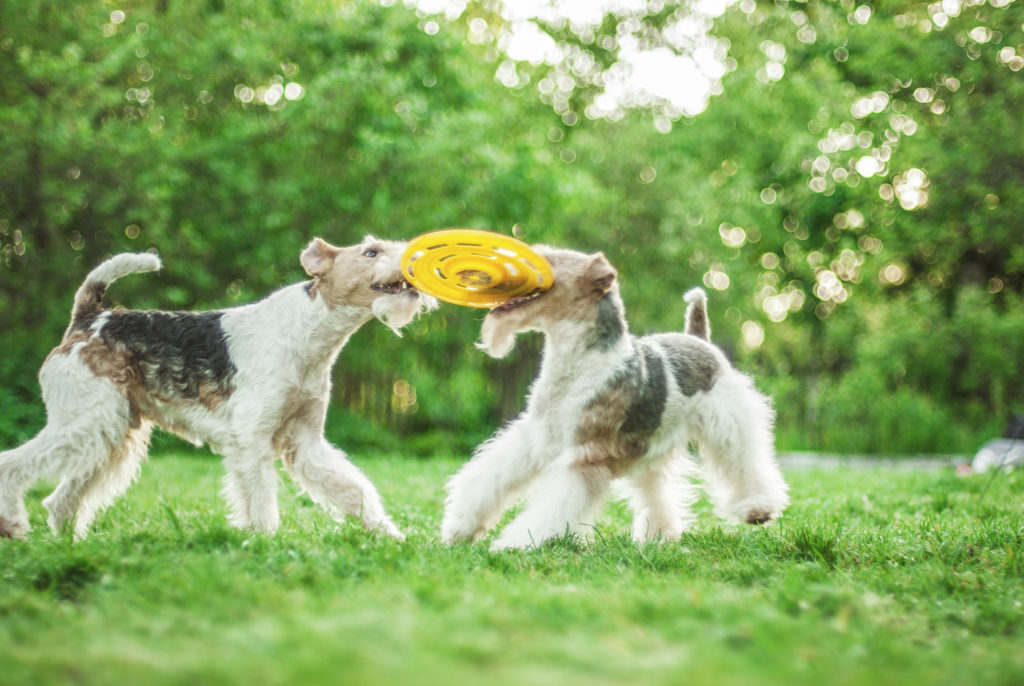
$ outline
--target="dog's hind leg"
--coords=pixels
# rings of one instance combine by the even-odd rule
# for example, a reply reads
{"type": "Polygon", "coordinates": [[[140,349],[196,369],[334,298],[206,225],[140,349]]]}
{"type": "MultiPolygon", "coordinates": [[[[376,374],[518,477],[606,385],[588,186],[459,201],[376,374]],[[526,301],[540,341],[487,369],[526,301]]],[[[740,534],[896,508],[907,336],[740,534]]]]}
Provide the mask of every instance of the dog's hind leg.
{"type": "MultiPolygon", "coordinates": [[[[62,478],[60,485],[42,502],[49,511],[48,524],[55,534],[78,512],[85,496],[103,481],[116,453],[128,438],[133,422],[133,415],[128,400],[108,381],[86,372],[77,379],[68,379],[68,383],[74,382],[72,395],[66,390],[44,382],[43,388],[47,409],[51,411],[51,422],[61,427],[51,444],[46,467],[62,478]]],[[[86,506],[84,522],[75,527],[76,538],[84,538],[95,510],[86,506]]]]}
{"type": "Polygon", "coordinates": [[[778,517],[789,502],[786,485],[775,459],[772,427],[773,413],[767,399],[756,391],[748,378],[738,373],[722,377],[707,395],[707,402],[702,411],[699,441],[709,493],[718,510],[724,514],[751,524],[769,523],[778,517]]]}
{"type": "Polygon", "coordinates": [[[329,444],[325,439],[320,437],[297,444],[285,452],[285,464],[288,472],[311,498],[326,509],[332,517],[340,521],[346,515],[359,518],[364,528],[404,540],[404,536],[387,515],[376,488],[358,468],[350,462],[342,451],[329,444]]]}
{"type": "Polygon", "coordinates": [[[632,530],[632,538],[638,542],[678,540],[689,522],[689,508],[693,500],[693,489],[687,480],[688,472],[693,470],[688,461],[682,461],[670,455],[639,467],[629,475],[625,483],[629,496],[629,503],[634,515],[632,530]]]}
{"type": "MultiPolygon", "coordinates": [[[[82,468],[62,478],[56,489],[42,501],[49,512],[47,523],[49,527],[55,534],[60,533],[65,523],[72,519],[78,509],[84,494],[94,482],[99,479],[102,467],[99,463],[103,461],[102,457],[92,461],[91,465],[82,468]]],[[[83,538],[86,533],[75,526],[75,538],[83,538]]]]}
{"type": "Polygon", "coordinates": [[[106,427],[94,427],[74,433],[74,438],[61,448],[68,454],[60,472],[64,474],[58,486],[43,502],[49,513],[47,522],[53,533],[59,533],[66,522],[80,512],[85,516],[81,522],[76,521],[74,532],[76,539],[84,539],[97,509],[85,502],[86,496],[95,489],[101,489],[116,454],[127,435],[127,427],[107,432],[106,427]]]}
{"type": "MultiPolygon", "coordinates": [[[[70,520],[80,508],[87,493],[100,483],[116,449],[114,441],[101,430],[77,431],[74,442],[62,448],[70,455],[63,461],[62,478],[56,489],[42,501],[49,512],[47,522],[53,533],[59,533],[66,522],[70,520]]],[[[80,539],[85,537],[93,514],[88,514],[87,521],[75,526],[75,537],[80,539]]],[[[126,432],[121,434],[118,443],[122,440],[126,432]]]]}
{"type": "Polygon", "coordinates": [[[27,511],[23,501],[24,491],[46,471],[56,453],[72,448],[61,440],[60,432],[49,424],[35,437],[19,447],[0,453],[0,536],[11,537],[23,537],[30,529],[27,511]]]}
{"type": "MultiPolygon", "coordinates": [[[[24,490],[42,475],[62,476],[60,486],[42,502],[49,511],[48,524],[55,533],[75,514],[83,496],[95,479],[99,477],[112,452],[112,447],[124,442],[130,422],[129,402],[109,383],[86,372],[78,379],[56,379],[54,383],[48,383],[44,375],[43,395],[49,414],[48,423],[37,436],[19,448],[0,454],[0,533],[7,536],[23,536],[29,529],[23,498],[24,490]]],[[[83,528],[78,536],[86,535],[83,528]]]]}
{"type": "Polygon", "coordinates": [[[123,443],[112,451],[109,457],[83,490],[75,517],[75,537],[84,538],[97,514],[113,503],[115,499],[124,493],[138,475],[142,462],[146,456],[153,424],[144,420],[138,428],[130,429],[123,443]]]}

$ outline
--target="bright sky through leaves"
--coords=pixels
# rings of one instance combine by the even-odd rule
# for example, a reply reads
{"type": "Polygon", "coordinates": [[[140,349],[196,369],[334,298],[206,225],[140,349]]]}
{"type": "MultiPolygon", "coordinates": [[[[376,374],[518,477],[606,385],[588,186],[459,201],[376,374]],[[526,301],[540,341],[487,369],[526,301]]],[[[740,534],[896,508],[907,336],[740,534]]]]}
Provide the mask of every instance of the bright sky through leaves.
{"type": "MultiPolygon", "coordinates": [[[[585,114],[592,118],[619,118],[626,108],[663,101],[672,116],[695,116],[705,109],[711,96],[721,92],[721,79],[728,70],[726,44],[709,34],[712,19],[721,15],[731,2],[727,0],[700,0],[692,5],[691,11],[669,20],[663,32],[664,41],[671,47],[645,48],[638,34],[639,26],[628,26],[618,37],[618,61],[601,74],[593,73],[597,66],[570,52],[537,26],[537,21],[553,24],[567,22],[575,34],[580,35],[599,25],[606,13],[625,14],[649,11],[651,3],[646,0],[518,0],[501,4],[501,14],[506,23],[497,37],[498,47],[514,62],[555,65],[572,61],[571,72],[575,78],[597,78],[603,88],[585,114]]],[[[415,5],[423,12],[458,17],[467,7],[466,0],[416,0],[415,5]]],[[[507,86],[516,86],[518,81],[508,66],[499,70],[498,78],[507,86]]],[[[470,34],[483,35],[489,28],[484,19],[474,19],[470,24],[470,34]]]]}

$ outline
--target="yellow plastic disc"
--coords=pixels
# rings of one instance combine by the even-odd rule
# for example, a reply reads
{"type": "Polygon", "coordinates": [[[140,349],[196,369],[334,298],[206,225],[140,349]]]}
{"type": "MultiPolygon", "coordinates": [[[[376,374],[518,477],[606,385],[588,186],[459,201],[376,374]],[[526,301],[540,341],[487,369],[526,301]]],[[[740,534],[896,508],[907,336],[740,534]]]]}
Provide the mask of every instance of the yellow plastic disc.
{"type": "Polygon", "coordinates": [[[402,258],[402,268],[406,279],[419,290],[446,302],[480,308],[493,308],[514,297],[549,288],[554,284],[550,264],[526,244],[512,237],[488,231],[465,229],[445,229],[421,235],[410,242],[402,258]]]}

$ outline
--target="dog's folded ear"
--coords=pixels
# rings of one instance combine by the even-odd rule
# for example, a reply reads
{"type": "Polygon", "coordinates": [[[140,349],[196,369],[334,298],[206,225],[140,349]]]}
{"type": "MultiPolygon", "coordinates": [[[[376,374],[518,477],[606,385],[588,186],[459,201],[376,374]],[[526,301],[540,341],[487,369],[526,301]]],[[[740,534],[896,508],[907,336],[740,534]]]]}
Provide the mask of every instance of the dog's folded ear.
{"type": "Polygon", "coordinates": [[[595,292],[602,295],[610,290],[617,276],[617,272],[614,267],[610,264],[604,254],[599,252],[591,256],[584,270],[584,278],[586,283],[592,286],[595,292]]]}
{"type": "Polygon", "coordinates": [[[317,236],[301,254],[300,261],[307,274],[314,277],[321,276],[327,272],[333,264],[336,257],[340,253],[340,249],[331,245],[317,236]]]}

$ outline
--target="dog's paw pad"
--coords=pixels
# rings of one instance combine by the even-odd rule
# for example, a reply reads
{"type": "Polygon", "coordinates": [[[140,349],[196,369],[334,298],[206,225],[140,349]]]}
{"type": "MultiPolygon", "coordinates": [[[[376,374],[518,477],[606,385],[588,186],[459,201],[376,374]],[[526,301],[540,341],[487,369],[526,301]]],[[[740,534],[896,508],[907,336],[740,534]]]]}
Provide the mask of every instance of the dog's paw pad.
{"type": "Polygon", "coordinates": [[[754,525],[762,525],[771,523],[778,517],[777,513],[764,510],[759,510],[755,509],[750,511],[745,518],[746,523],[754,525]]]}
{"type": "Polygon", "coordinates": [[[11,519],[0,517],[0,538],[10,538],[15,539],[20,538],[24,538],[30,529],[28,522],[16,519],[11,519]]]}

